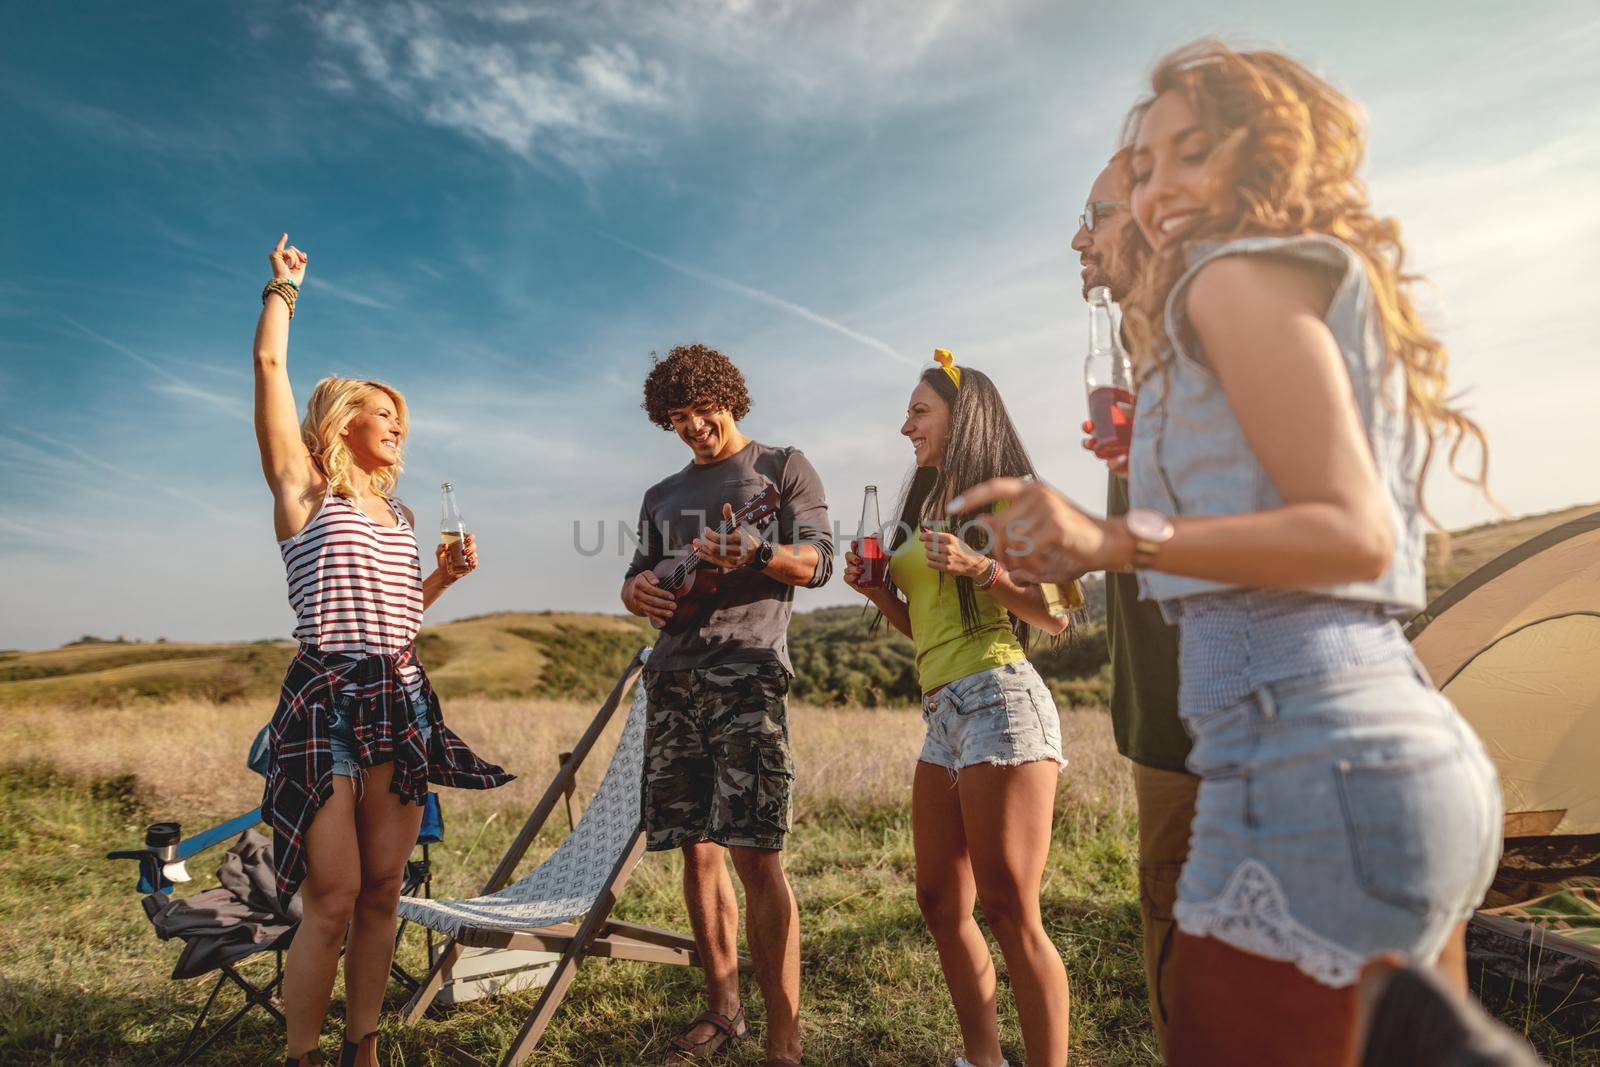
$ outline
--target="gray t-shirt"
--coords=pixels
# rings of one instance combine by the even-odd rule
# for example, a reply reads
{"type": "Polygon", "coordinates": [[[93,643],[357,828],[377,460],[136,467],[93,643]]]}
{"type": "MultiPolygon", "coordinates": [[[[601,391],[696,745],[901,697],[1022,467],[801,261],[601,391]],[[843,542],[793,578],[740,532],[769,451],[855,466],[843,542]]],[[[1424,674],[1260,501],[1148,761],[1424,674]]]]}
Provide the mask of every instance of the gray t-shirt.
{"type": "MultiPolygon", "coordinates": [[[[751,442],[735,455],[709,465],[690,464],[649,489],[644,496],[639,523],[639,545],[626,576],[630,578],[686,546],[707,527],[720,528],[724,502],[737,509],[770,483],[778,487],[781,503],[777,517],[760,531],[771,543],[795,546],[809,543],[816,548],[820,560],[808,587],[821,587],[831,578],[834,548],[823,488],[815,469],[798,449],[751,442]]],[[[650,659],[650,670],[685,670],[727,663],[777,661],[793,675],[787,648],[787,629],[792,612],[793,587],[758,571],[742,570],[725,574],[712,607],[698,628],[659,636],[650,659]]]]}

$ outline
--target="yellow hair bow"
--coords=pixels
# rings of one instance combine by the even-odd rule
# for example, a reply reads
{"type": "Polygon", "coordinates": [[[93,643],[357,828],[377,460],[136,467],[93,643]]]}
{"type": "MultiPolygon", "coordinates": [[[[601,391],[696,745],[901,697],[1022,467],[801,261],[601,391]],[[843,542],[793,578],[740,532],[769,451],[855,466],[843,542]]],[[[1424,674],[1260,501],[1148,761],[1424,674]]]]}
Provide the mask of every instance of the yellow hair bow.
{"type": "Polygon", "coordinates": [[[959,390],[961,382],[961,368],[954,364],[952,353],[946,349],[936,348],[934,352],[934,360],[946,374],[959,390]]]}

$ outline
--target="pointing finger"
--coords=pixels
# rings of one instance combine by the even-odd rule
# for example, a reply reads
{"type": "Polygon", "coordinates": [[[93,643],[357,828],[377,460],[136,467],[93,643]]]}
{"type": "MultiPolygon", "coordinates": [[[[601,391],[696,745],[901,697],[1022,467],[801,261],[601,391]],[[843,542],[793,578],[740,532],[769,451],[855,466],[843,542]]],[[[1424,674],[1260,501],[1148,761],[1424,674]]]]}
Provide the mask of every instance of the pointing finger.
{"type": "Polygon", "coordinates": [[[287,239],[287,233],[283,232],[280,236],[275,247],[274,251],[279,252],[283,251],[286,245],[287,239]]]}
{"type": "Polygon", "coordinates": [[[951,500],[946,509],[947,513],[954,516],[964,512],[978,509],[1001,500],[1012,500],[1021,494],[1027,484],[1023,479],[1014,477],[992,479],[979,484],[951,500]]]}

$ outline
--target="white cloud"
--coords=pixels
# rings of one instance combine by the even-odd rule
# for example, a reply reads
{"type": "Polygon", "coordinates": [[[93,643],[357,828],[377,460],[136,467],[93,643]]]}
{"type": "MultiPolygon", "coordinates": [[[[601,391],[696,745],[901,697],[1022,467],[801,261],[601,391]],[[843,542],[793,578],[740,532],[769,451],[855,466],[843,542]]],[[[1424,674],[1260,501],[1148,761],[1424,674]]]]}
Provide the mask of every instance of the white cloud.
{"type": "Polygon", "coordinates": [[[342,4],[315,11],[311,22],[333,54],[324,67],[324,82],[334,87],[358,77],[380,88],[394,103],[428,121],[498,145],[530,160],[552,160],[582,173],[597,169],[614,155],[637,154],[648,146],[635,132],[634,112],[653,112],[668,99],[668,76],[662,64],[641,58],[630,44],[616,40],[573,45],[488,25],[471,15],[447,16],[423,4],[342,4]],[[349,60],[348,68],[337,65],[339,56],[349,60]]]}
{"type": "Polygon", "coordinates": [[[534,162],[557,164],[588,177],[623,159],[653,155],[669,135],[669,125],[705,115],[743,112],[768,121],[831,117],[854,121],[906,107],[935,109],[993,82],[1012,14],[950,0],[881,0],[868,4],[760,3],[690,0],[650,3],[598,0],[557,5],[514,3],[457,8],[425,3],[356,3],[345,1],[313,11],[310,22],[329,53],[317,63],[318,78],[330,91],[348,92],[357,81],[374,85],[406,113],[496,145],[534,162]],[[937,77],[910,79],[911,70],[936,63],[937,77]]]}

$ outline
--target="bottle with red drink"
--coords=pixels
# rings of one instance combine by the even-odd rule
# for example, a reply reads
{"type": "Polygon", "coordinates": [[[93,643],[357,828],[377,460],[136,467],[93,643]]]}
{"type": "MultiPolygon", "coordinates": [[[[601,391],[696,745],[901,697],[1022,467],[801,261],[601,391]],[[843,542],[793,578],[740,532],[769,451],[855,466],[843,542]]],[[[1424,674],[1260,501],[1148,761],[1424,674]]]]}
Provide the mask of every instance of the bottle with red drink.
{"type": "Polygon", "coordinates": [[[885,583],[888,565],[888,557],[883,548],[881,538],[881,522],[876,485],[865,486],[863,507],[857,537],[852,548],[861,561],[862,572],[859,584],[861,588],[882,588],[885,583]]]}
{"type": "Polygon", "coordinates": [[[1133,378],[1131,364],[1120,342],[1111,310],[1111,296],[1106,286],[1092,288],[1089,294],[1090,318],[1089,350],[1084,373],[1089,412],[1097,452],[1103,455],[1125,454],[1130,446],[1132,433],[1133,378]]]}

